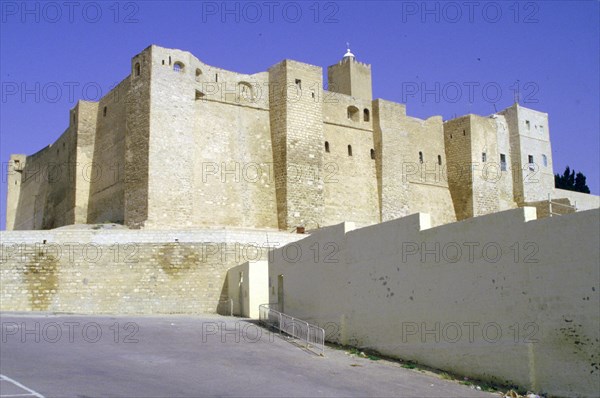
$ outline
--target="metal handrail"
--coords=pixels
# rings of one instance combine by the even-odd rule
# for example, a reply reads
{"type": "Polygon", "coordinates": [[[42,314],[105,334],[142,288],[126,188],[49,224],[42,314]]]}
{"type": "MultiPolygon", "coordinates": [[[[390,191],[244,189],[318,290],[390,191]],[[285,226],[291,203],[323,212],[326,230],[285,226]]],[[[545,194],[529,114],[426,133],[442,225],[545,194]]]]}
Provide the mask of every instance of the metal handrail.
{"type": "Polygon", "coordinates": [[[264,323],[272,327],[276,327],[279,331],[291,336],[306,343],[305,348],[309,349],[316,348],[322,357],[324,354],[324,347],[325,333],[324,329],[299,319],[270,308],[270,304],[263,304],[259,306],[259,320],[264,323]]]}

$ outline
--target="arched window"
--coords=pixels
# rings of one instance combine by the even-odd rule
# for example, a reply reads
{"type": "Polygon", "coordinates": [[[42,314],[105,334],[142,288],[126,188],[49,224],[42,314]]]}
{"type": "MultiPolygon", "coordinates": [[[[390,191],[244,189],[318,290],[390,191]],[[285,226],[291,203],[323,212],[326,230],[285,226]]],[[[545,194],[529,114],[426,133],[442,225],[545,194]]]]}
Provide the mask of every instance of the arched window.
{"type": "Polygon", "coordinates": [[[173,66],[173,70],[176,72],[183,72],[184,70],[184,64],[178,61],[176,62],[175,62],[173,66]]]}
{"type": "Polygon", "coordinates": [[[438,165],[442,165],[442,160],[441,155],[438,155],[438,165]]]}
{"type": "Polygon", "coordinates": [[[253,101],[254,99],[253,87],[247,82],[240,82],[238,85],[240,98],[249,101],[253,101]]]}
{"type": "Polygon", "coordinates": [[[419,155],[419,162],[422,163],[423,163],[423,154],[420,150],[419,155]]]}
{"type": "Polygon", "coordinates": [[[141,66],[139,62],[138,61],[135,65],[134,69],[134,73],[136,77],[139,76],[140,76],[141,70],[141,66]]]}
{"type": "Polygon", "coordinates": [[[375,151],[376,150],[372,149],[370,151],[371,160],[372,158],[374,161],[375,157],[375,151]]]}
{"type": "Polygon", "coordinates": [[[350,145],[348,145],[348,156],[352,156],[352,146],[350,145]]]}
{"type": "Polygon", "coordinates": [[[195,75],[196,81],[200,81],[200,80],[202,73],[201,69],[197,68],[196,67],[195,75]]]}
{"type": "Polygon", "coordinates": [[[359,121],[359,110],[357,107],[353,106],[349,106],[347,109],[347,115],[348,119],[350,119],[354,121],[359,121]]]}
{"type": "Polygon", "coordinates": [[[330,146],[328,141],[325,141],[325,152],[328,153],[330,152],[330,146]]]}
{"type": "Polygon", "coordinates": [[[363,120],[366,122],[370,121],[370,115],[369,110],[365,108],[363,112],[363,120]]]}

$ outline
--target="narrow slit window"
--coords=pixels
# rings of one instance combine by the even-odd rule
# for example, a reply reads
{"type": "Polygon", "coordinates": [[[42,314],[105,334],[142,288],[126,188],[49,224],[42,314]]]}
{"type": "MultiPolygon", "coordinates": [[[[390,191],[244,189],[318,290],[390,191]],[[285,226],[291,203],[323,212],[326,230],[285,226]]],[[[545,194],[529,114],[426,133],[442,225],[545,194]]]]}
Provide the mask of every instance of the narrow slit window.
{"type": "Polygon", "coordinates": [[[103,117],[106,117],[107,113],[107,108],[105,105],[103,108],[103,117]]]}
{"type": "Polygon", "coordinates": [[[374,160],[376,159],[375,150],[373,149],[371,149],[370,152],[371,159],[374,160]]]}
{"type": "Polygon", "coordinates": [[[542,158],[544,167],[547,167],[548,166],[547,157],[545,154],[542,154],[542,158]]]}
{"type": "Polygon", "coordinates": [[[330,152],[330,145],[328,141],[325,141],[325,152],[328,153],[330,152]]]}
{"type": "Polygon", "coordinates": [[[422,163],[423,163],[423,154],[420,150],[419,155],[419,162],[422,163]]]}
{"type": "Polygon", "coordinates": [[[299,79],[295,79],[295,83],[298,89],[299,89],[303,88],[301,86],[301,80],[299,79]]]}
{"type": "Polygon", "coordinates": [[[500,154],[500,165],[501,171],[505,171],[507,170],[506,159],[506,155],[504,154],[500,154]]]}
{"type": "Polygon", "coordinates": [[[135,77],[140,76],[141,72],[141,66],[139,62],[138,61],[135,65],[134,69],[135,77]]]}
{"type": "Polygon", "coordinates": [[[487,160],[487,156],[486,152],[482,152],[482,162],[484,162],[484,164],[487,160]]]}
{"type": "Polygon", "coordinates": [[[348,156],[352,156],[352,146],[350,145],[348,145],[348,156]]]}
{"type": "Polygon", "coordinates": [[[363,120],[366,122],[370,121],[370,114],[369,110],[365,108],[363,112],[363,120]]]}
{"type": "Polygon", "coordinates": [[[438,165],[442,165],[442,160],[441,155],[438,155],[438,165]]]}

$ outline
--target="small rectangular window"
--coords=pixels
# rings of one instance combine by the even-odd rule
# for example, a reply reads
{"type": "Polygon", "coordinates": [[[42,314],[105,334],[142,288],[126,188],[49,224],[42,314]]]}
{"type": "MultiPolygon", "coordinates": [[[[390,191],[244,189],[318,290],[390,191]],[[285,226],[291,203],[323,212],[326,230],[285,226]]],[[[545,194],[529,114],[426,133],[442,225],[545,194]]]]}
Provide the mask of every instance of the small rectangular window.
{"type": "Polygon", "coordinates": [[[534,159],[533,155],[528,155],[528,162],[529,170],[534,170],[534,159]]]}
{"type": "Polygon", "coordinates": [[[301,80],[299,79],[295,79],[295,83],[299,90],[300,88],[301,90],[301,80]]]}
{"type": "Polygon", "coordinates": [[[487,156],[485,152],[483,152],[482,155],[482,162],[486,162],[487,160],[487,156]]]}
{"type": "Polygon", "coordinates": [[[504,154],[500,154],[500,165],[501,171],[505,171],[507,170],[506,161],[506,155],[504,154]]]}

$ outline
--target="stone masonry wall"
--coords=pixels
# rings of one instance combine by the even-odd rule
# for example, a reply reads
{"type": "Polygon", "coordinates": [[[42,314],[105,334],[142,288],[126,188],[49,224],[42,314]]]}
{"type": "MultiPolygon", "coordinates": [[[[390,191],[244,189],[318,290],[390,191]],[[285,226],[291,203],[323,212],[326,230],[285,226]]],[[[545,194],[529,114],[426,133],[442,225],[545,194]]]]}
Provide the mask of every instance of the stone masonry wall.
{"type": "Polygon", "coordinates": [[[42,311],[98,314],[103,313],[138,314],[215,313],[220,305],[225,313],[229,306],[223,301],[227,295],[225,279],[227,269],[247,261],[267,259],[268,248],[278,247],[304,236],[264,230],[198,230],[193,231],[85,230],[67,228],[48,231],[0,232],[0,311],[42,311]]]}
{"type": "Polygon", "coordinates": [[[350,220],[361,226],[370,225],[379,222],[380,217],[376,167],[376,159],[375,146],[373,139],[371,101],[358,99],[341,94],[324,92],[323,103],[324,129],[324,141],[321,150],[324,154],[323,172],[324,192],[324,212],[323,225],[332,225],[346,220],[350,220]],[[348,107],[356,107],[358,114],[355,120],[348,117],[348,107]],[[366,110],[369,116],[367,121],[364,116],[366,110]],[[324,148],[326,142],[328,151],[324,148]]]}
{"type": "Polygon", "coordinates": [[[473,188],[472,184],[473,174],[470,166],[472,157],[471,148],[471,128],[469,115],[444,122],[445,148],[447,163],[447,171],[449,187],[455,209],[456,219],[459,221],[473,216],[473,188]]]}
{"type": "Polygon", "coordinates": [[[92,144],[92,154],[86,158],[90,160],[83,163],[90,167],[87,171],[90,177],[89,200],[87,219],[87,223],[96,223],[109,222],[124,223],[124,216],[125,208],[124,203],[125,187],[124,180],[128,103],[127,98],[130,88],[130,80],[129,76],[96,104],[95,140],[92,144]]]}
{"type": "Polygon", "coordinates": [[[318,98],[322,85],[322,69],[318,67],[289,60],[285,60],[271,68],[269,76],[271,113],[271,129],[275,167],[275,178],[277,193],[278,210],[285,208],[283,214],[279,213],[279,229],[288,230],[300,226],[314,228],[322,225],[324,203],[323,196],[323,121],[322,104],[318,98]]]}

